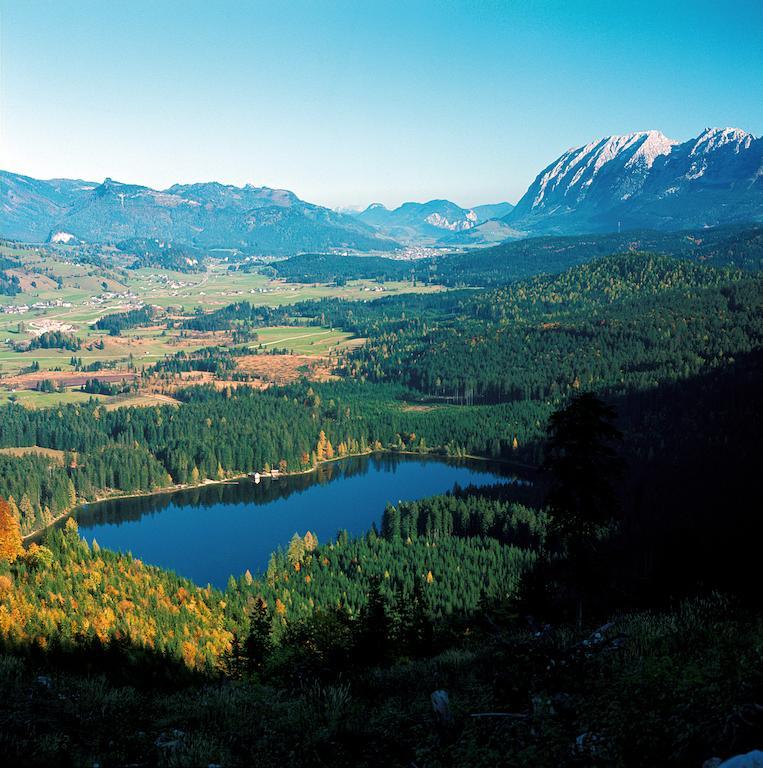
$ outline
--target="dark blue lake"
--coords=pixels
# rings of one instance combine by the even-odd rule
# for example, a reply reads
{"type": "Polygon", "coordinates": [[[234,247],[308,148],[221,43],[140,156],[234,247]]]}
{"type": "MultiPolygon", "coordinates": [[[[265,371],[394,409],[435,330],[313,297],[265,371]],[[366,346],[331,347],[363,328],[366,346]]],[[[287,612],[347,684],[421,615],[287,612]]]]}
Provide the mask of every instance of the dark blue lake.
{"type": "Polygon", "coordinates": [[[101,547],[129,552],[146,562],[168,568],[199,583],[224,587],[230,575],[239,575],[248,569],[254,574],[265,569],[271,552],[287,545],[294,532],[312,531],[321,542],[331,541],[342,528],[355,535],[366,533],[374,522],[378,525],[387,502],[418,499],[452,490],[454,486],[481,485],[517,479],[516,471],[504,465],[478,461],[455,461],[400,455],[379,455],[351,458],[324,465],[313,473],[276,479],[264,478],[257,484],[249,479],[165,494],[99,502],[77,511],[80,534],[89,541],[96,539],[101,547]]]}

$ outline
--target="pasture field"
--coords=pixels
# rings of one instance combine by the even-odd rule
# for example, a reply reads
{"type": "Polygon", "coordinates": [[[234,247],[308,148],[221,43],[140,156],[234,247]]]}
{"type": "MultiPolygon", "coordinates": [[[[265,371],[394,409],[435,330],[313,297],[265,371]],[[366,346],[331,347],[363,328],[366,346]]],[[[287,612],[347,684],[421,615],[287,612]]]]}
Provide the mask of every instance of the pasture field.
{"type": "Polygon", "coordinates": [[[141,297],[145,302],[163,307],[178,306],[191,310],[201,307],[208,310],[217,309],[236,301],[248,301],[252,304],[266,306],[282,306],[308,300],[336,297],[351,300],[366,300],[408,292],[434,292],[443,289],[438,286],[413,286],[408,282],[389,282],[382,285],[370,280],[349,281],[343,286],[312,284],[289,283],[281,279],[275,280],[255,272],[234,272],[214,266],[206,272],[189,274],[157,269],[137,269],[130,275],[129,288],[141,297]]]}
{"type": "Polygon", "coordinates": [[[352,345],[354,340],[351,334],[329,328],[315,327],[276,326],[257,329],[258,341],[253,346],[260,346],[264,348],[287,349],[292,353],[297,355],[318,356],[327,355],[331,352],[352,345]]]}
{"type": "MultiPolygon", "coordinates": [[[[230,334],[183,332],[172,323],[199,310],[212,311],[232,303],[245,301],[262,306],[290,305],[301,301],[332,297],[361,301],[407,292],[436,292],[443,287],[398,282],[350,281],[344,286],[290,283],[269,277],[266,270],[240,271],[223,260],[210,260],[206,271],[188,273],[153,267],[130,269],[124,255],[108,247],[87,250],[0,242],[0,254],[22,262],[8,272],[17,277],[22,291],[14,296],[0,295],[0,404],[11,396],[24,405],[40,407],[85,401],[91,396],[69,387],[63,392],[39,392],[34,389],[40,378],[59,379],[65,385],[73,372],[103,365],[104,375],[140,371],[181,351],[190,353],[201,348],[231,344],[230,334]],[[92,327],[103,316],[138,308],[148,303],[169,312],[153,326],[127,329],[117,337],[92,327]],[[49,330],[77,336],[80,349],[25,349],[31,340],[49,330]]],[[[261,386],[291,380],[301,374],[323,379],[331,375],[334,354],[364,342],[334,328],[288,327],[257,328],[257,340],[249,345],[254,355],[240,359],[239,369],[255,376],[261,386]],[[287,350],[288,355],[263,355],[270,350],[287,350]]],[[[148,392],[103,398],[110,406],[150,404],[156,396],[156,385],[148,392]]],[[[88,375],[97,379],[98,370],[88,375]]]]}
{"type": "Polygon", "coordinates": [[[66,404],[87,403],[92,398],[101,401],[106,401],[110,398],[104,396],[85,393],[75,389],[67,389],[62,392],[39,392],[35,390],[18,390],[14,392],[0,388],[0,406],[9,402],[15,402],[26,407],[37,408],[53,407],[66,404]]]}
{"type": "Polygon", "coordinates": [[[104,403],[106,410],[110,411],[118,408],[137,407],[147,407],[165,405],[177,405],[180,403],[173,398],[166,395],[146,392],[133,393],[104,398],[104,403]]]}
{"type": "Polygon", "coordinates": [[[54,461],[59,465],[63,465],[65,456],[65,451],[36,446],[25,446],[23,447],[14,447],[0,448],[0,454],[15,456],[22,456],[32,454],[42,455],[54,461]]]}

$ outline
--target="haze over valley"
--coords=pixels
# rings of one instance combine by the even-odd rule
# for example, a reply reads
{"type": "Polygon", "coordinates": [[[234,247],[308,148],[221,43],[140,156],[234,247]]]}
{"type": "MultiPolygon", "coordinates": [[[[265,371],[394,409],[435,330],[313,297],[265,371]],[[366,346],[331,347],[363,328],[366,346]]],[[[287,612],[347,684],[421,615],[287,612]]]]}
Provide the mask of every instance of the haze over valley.
{"type": "Polygon", "coordinates": [[[294,192],[247,185],[243,188],[212,182],[172,186],[163,191],[106,179],[101,183],[68,179],[38,180],[3,170],[1,178],[4,235],[25,241],[113,243],[138,238],[151,238],[195,247],[238,250],[245,254],[280,255],[317,250],[367,252],[392,252],[410,246],[454,247],[487,245],[512,239],[547,234],[578,234],[639,229],[672,230],[707,227],[763,219],[763,140],[737,128],[707,128],[695,138],[679,144],[656,130],[603,138],[569,151],[541,171],[515,206],[508,202],[483,204],[467,209],[447,200],[407,203],[391,210],[377,202],[360,211],[340,212],[301,200],[294,192]]]}

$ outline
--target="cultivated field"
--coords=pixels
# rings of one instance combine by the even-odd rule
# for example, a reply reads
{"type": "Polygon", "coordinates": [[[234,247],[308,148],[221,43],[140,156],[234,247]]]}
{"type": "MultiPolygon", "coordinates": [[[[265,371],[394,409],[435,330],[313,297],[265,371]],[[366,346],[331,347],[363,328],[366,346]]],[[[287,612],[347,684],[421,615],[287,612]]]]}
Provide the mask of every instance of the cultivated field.
{"type": "MultiPolygon", "coordinates": [[[[31,407],[44,407],[71,402],[86,402],[92,396],[78,389],[91,378],[109,382],[140,380],[140,393],[97,396],[112,407],[145,404],[189,381],[220,379],[212,376],[177,376],[174,380],[148,381],[140,374],[157,363],[181,352],[190,354],[202,348],[231,346],[231,334],[184,332],[172,326],[200,309],[209,312],[240,300],[263,306],[287,306],[300,301],[330,297],[352,300],[368,300],[404,292],[429,292],[443,290],[437,286],[414,286],[408,282],[351,281],[344,286],[288,283],[258,271],[233,270],[225,260],[211,260],[206,272],[188,273],[156,268],[130,269],[122,254],[108,248],[54,247],[1,243],[0,254],[21,261],[21,266],[6,272],[17,277],[22,291],[14,296],[0,295],[0,403],[12,400],[31,407]],[[158,307],[159,321],[148,327],[129,328],[117,337],[95,329],[92,324],[105,315],[131,310],[146,305],[158,307]],[[77,337],[80,347],[75,350],[48,348],[26,349],[30,342],[43,334],[56,332],[77,337]]],[[[238,358],[238,369],[249,376],[255,386],[283,383],[304,375],[317,379],[330,378],[337,356],[364,341],[332,328],[282,326],[256,329],[257,339],[249,343],[252,354],[238,358]]]]}
{"type": "Polygon", "coordinates": [[[287,349],[292,353],[310,356],[317,355],[326,355],[333,351],[355,345],[357,341],[350,334],[326,328],[282,326],[257,329],[258,341],[256,346],[264,348],[287,349]]]}

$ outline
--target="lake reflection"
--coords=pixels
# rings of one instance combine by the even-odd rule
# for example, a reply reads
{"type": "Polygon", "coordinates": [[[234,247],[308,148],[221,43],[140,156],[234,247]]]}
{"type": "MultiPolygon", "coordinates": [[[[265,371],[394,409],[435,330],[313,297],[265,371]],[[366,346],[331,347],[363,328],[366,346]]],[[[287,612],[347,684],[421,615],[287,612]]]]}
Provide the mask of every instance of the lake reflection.
{"type": "Polygon", "coordinates": [[[386,503],[416,499],[452,490],[454,486],[481,485],[499,482],[527,482],[513,468],[487,462],[442,460],[412,456],[386,454],[349,458],[321,466],[316,472],[273,479],[264,477],[258,485],[248,479],[171,493],[100,502],[81,509],[76,513],[81,535],[90,541],[95,538],[102,547],[129,552],[146,562],[171,569],[200,583],[224,587],[230,574],[263,571],[273,550],[286,546],[294,532],[313,531],[321,542],[333,539],[342,528],[357,536],[366,532],[373,523],[379,523],[386,503]]]}

